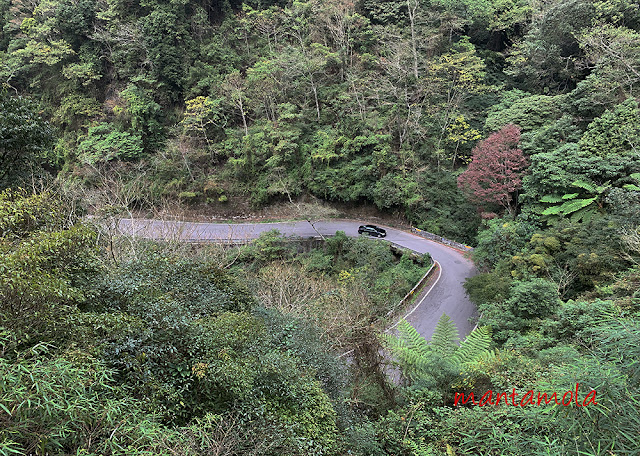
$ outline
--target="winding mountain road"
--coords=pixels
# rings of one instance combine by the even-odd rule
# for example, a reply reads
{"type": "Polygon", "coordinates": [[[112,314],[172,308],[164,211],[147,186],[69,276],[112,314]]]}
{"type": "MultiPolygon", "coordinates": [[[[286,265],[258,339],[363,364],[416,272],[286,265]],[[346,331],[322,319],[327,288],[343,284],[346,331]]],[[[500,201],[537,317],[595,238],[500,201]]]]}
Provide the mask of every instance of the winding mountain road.
{"type": "MultiPolygon", "coordinates": [[[[475,326],[478,315],[476,307],[470,302],[463,287],[466,278],[473,276],[476,272],[474,264],[455,249],[400,230],[385,227],[387,234],[386,240],[419,253],[429,253],[441,266],[440,278],[420,304],[407,319],[426,339],[430,338],[442,313],[449,315],[456,324],[461,338],[469,334],[475,326]]],[[[255,239],[262,233],[275,229],[287,236],[313,237],[319,235],[333,235],[338,231],[343,231],[349,236],[358,236],[358,226],[364,223],[353,221],[328,221],[314,222],[313,226],[307,221],[269,223],[250,223],[236,224],[179,222],[141,219],[121,219],[119,227],[121,232],[131,235],[155,239],[170,239],[174,240],[220,242],[230,243],[255,239]]]]}

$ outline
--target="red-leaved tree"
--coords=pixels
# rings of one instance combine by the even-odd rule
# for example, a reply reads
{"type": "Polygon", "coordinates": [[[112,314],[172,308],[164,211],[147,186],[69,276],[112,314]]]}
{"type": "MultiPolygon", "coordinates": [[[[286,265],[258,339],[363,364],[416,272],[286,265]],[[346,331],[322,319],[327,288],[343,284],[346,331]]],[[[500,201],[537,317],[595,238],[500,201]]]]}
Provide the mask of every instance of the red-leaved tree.
{"type": "Polygon", "coordinates": [[[512,193],[521,188],[523,175],[528,165],[528,161],[518,146],[520,139],[520,128],[510,124],[490,136],[475,147],[472,152],[472,161],[465,172],[458,177],[458,187],[464,190],[475,203],[495,203],[500,205],[511,212],[512,193]]]}

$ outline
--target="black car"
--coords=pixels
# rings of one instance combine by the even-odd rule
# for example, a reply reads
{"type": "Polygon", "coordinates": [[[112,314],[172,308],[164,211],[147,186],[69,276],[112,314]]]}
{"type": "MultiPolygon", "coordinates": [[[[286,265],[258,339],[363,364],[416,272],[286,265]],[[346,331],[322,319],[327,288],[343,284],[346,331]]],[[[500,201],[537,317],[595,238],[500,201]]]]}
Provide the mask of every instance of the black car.
{"type": "Polygon", "coordinates": [[[374,225],[363,225],[358,227],[358,234],[363,234],[365,233],[371,236],[380,237],[385,237],[387,232],[383,229],[374,225]]]}

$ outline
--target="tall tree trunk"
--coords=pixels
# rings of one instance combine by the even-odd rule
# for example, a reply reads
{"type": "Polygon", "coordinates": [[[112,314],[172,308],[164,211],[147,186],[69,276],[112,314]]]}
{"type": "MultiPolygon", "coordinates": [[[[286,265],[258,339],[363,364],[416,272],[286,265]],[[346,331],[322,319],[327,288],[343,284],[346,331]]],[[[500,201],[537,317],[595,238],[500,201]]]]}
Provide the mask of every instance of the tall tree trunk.
{"type": "Polygon", "coordinates": [[[314,96],[315,103],[317,114],[317,119],[320,120],[320,109],[318,97],[317,92],[317,87],[314,80],[313,75],[310,71],[309,76],[311,85],[314,96]]]}
{"type": "Polygon", "coordinates": [[[242,97],[242,95],[240,95],[238,99],[238,105],[240,109],[243,122],[243,126],[245,131],[245,136],[248,136],[248,128],[246,119],[246,115],[244,109],[242,97]]]}

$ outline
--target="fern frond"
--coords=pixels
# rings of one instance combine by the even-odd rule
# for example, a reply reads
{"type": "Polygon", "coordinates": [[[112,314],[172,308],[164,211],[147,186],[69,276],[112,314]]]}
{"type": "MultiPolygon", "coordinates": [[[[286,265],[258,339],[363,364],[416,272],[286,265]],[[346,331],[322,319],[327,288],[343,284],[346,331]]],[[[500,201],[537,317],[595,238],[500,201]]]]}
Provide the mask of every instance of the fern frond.
{"type": "Polygon", "coordinates": [[[580,193],[573,193],[571,194],[566,194],[562,196],[562,200],[574,199],[575,198],[580,195],[578,194],[580,193]]]}
{"type": "Polygon", "coordinates": [[[543,203],[559,203],[563,201],[563,197],[558,195],[546,195],[539,200],[539,201],[543,203]]]}
{"type": "Polygon", "coordinates": [[[417,332],[418,331],[405,320],[402,320],[398,326],[399,337],[406,345],[408,349],[421,353],[427,353],[429,350],[429,345],[425,338],[417,332]]]}
{"type": "Polygon", "coordinates": [[[444,313],[438,323],[429,344],[420,334],[417,330],[404,320],[398,324],[398,337],[387,336],[388,347],[401,370],[404,378],[414,382],[429,376],[438,362],[448,362],[460,367],[482,360],[490,361],[496,354],[488,349],[491,343],[491,334],[489,326],[475,329],[462,343],[458,348],[457,343],[458,339],[456,324],[444,313]]]}
{"type": "Polygon", "coordinates": [[[585,181],[577,180],[570,184],[575,187],[581,188],[593,194],[593,193],[597,193],[597,189],[596,186],[591,183],[585,181]]]}
{"type": "Polygon", "coordinates": [[[568,201],[560,206],[560,212],[564,214],[564,215],[568,215],[588,206],[597,200],[597,197],[592,197],[594,198],[579,199],[568,201]]]}
{"type": "Polygon", "coordinates": [[[559,205],[555,206],[553,206],[546,209],[542,212],[542,215],[559,215],[561,212],[561,206],[559,205]]]}
{"type": "Polygon", "coordinates": [[[569,219],[573,222],[580,222],[578,221],[590,222],[596,214],[596,210],[592,207],[586,207],[573,213],[569,219]]]}
{"type": "Polygon", "coordinates": [[[477,328],[471,332],[461,344],[459,348],[452,357],[455,362],[462,364],[472,362],[478,357],[487,353],[491,344],[491,330],[489,326],[477,328]]]}
{"type": "Polygon", "coordinates": [[[387,339],[389,348],[393,356],[399,365],[404,377],[412,381],[415,381],[422,377],[429,367],[430,361],[430,347],[426,340],[406,321],[402,320],[398,326],[398,337],[389,336],[387,339]]]}
{"type": "Polygon", "coordinates": [[[431,339],[431,348],[438,354],[444,358],[447,358],[453,355],[457,348],[458,334],[456,326],[449,316],[443,313],[443,314],[439,320],[431,339]]]}
{"type": "Polygon", "coordinates": [[[498,349],[494,349],[492,350],[488,350],[475,357],[472,361],[467,362],[463,362],[461,365],[462,371],[468,372],[472,372],[479,369],[482,370],[487,368],[485,367],[492,365],[499,356],[500,353],[498,349]]]}

